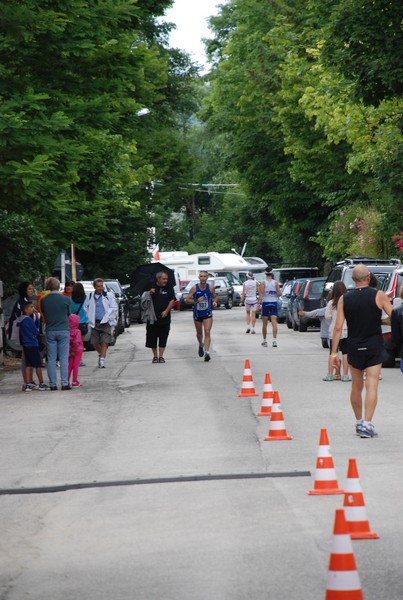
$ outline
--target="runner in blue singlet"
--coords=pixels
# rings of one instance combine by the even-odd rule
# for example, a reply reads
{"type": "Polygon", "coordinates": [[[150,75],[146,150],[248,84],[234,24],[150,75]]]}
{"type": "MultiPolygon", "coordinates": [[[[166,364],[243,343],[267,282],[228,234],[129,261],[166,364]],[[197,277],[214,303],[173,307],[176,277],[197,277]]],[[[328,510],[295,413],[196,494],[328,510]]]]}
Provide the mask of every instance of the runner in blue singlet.
{"type": "Polygon", "coordinates": [[[193,305],[193,314],[198,344],[198,355],[204,358],[205,362],[211,361],[209,352],[211,340],[212,314],[212,309],[217,306],[215,289],[211,285],[207,284],[208,275],[207,271],[200,271],[199,276],[199,282],[190,289],[185,303],[193,305]],[[204,344],[203,341],[203,328],[204,330],[204,344]]]}
{"type": "Polygon", "coordinates": [[[272,267],[268,267],[265,271],[266,275],[266,280],[261,282],[259,290],[259,297],[258,304],[261,305],[262,311],[262,331],[263,339],[262,346],[267,347],[267,330],[268,318],[271,321],[273,333],[273,339],[272,346],[277,348],[277,334],[278,330],[277,321],[277,300],[281,293],[278,282],[273,277],[273,271],[272,267]]]}

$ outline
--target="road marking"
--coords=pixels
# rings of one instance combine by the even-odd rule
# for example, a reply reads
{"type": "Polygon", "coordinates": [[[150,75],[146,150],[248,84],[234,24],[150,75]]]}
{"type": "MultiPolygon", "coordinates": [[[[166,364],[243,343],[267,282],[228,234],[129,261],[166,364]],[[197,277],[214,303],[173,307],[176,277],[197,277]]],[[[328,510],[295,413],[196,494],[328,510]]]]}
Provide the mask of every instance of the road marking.
{"type": "Polygon", "coordinates": [[[224,474],[219,474],[215,475],[211,474],[187,476],[168,477],[117,481],[108,481],[76,483],[59,485],[23,488],[18,488],[0,489],[0,496],[9,495],[43,494],[55,493],[76,490],[109,487],[116,487],[140,485],[175,483],[182,483],[206,481],[237,480],[253,479],[274,478],[311,477],[311,471],[290,471],[288,472],[256,473],[224,474]]]}

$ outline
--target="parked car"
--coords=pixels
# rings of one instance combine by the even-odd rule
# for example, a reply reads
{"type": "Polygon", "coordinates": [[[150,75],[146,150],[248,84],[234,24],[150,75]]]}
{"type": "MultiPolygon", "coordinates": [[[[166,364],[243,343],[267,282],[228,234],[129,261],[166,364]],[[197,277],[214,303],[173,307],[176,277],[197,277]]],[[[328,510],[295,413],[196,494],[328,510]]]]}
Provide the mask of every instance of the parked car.
{"type": "Polygon", "coordinates": [[[282,267],[280,268],[273,268],[273,277],[279,284],[281,288],[285,282],[297,279],[319,277],[319,269],[316,267],[282,267]]]}
{"type": "Polygon", "coordinates": [[[135,292],[133,288],[128,284],[122,286],[125,294],[128,299],[129,307],[129,311],[130,319],[131,323],[135,323],[142,324],[141,297],[139,293],[135,292]]]}
{"type": "Polygon", "coordinates": [[[291,329],[297,330],[297,326],[294,325],[293,316],[293,304],[295,300],[301,286],[306,280],[304,277],[300,279],[296,279],[292,281],[292,285],[290,291],[290,295],[287,308],[286,315],[286,323],[288,328],[291,329]]]}
{"type": "Polygon", "coordinates": [[[129,301],[127,296],[124,291],[118,279],[105,279],[104,282],[114,293],[119,306],[119,316],[118,323],[119,333],[123,333],[124,329],[130,327],[131,322],[130,313],[129,301]]]}
{"type": "MultiPolygon", "coordinates": [[[[207,279],[207,283],[211,285],[215,288],[217,299],[217,303],[218,307],[223,305],[227,309],[231,309],[233,306],[233,296],[234,292],[232,286],[230,286],[226,278],[222,277],[212,277],[207,279]]],[[[186,304],[186,298],[190,290],[195,284],[199,283],[199,279],[194,279],[189,282],[182,294],[180,301],[180,310],[192,308],[192,305],[186,304]]]]}
{"type": "Polygon", "coordinates": [[[321,303],[322,307],[325,303],[328,295],[333,286],[334,282],[340,280],[346,285],[347,289],[351,289],[355,287],[355,283],[352,279],[352,273],[353,269],[357,264],[361,263],[365,264],[368,268],[378,279],[378,288],[382,287],[384,281],[396,268],[400,266],[400,259],[376,259],[364,257],[356,257],[354,258],[347,258],[337,263],[332,269],[327,277],[322,294],[321,303]]]}
{"type": "MultiPolygon", "coordinates": [[[[400,265],[389,274],[383,281],[381,288],[391,301],[394,307],[400,304],[399,299],[400,290],[403,283],[403,266],[400,265]]],[[[393,343],[392,339],[391,328],[390,326],[382,326],[383,337],[385,349],[388,354],[388,358],[383,363],[383,367],[394,367],[396,362],[398,359],[398,350],[393,343]]],[[[383,318],[387,315],[383,314],[383,318]]]]}
{"type": "Polygon", "coordinates": [[[299,311],[311,311],[320,307],[321,295],[326,279],[325,277],[318,277],[305,280],[300,287],[293,303],[292,312],[292,320],[299,332],[306,332],[308,327],[320,327],[320,323],[319,319],[311,319],[299,316],[299,311]]]}
{"type": "Polygon", "coordinates": [[[283,324],[286,320],[286,317],[291,290],[293,282],[292,281],[288,281],[283,284],[281,296],[278,299],[278,322],[283,324]]]}

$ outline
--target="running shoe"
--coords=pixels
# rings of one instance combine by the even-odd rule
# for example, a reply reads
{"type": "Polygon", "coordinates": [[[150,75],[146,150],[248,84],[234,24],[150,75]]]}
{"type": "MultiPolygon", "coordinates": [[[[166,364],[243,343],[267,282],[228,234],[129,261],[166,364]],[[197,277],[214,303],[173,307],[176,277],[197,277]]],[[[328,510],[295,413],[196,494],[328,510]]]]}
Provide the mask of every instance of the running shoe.
{"type": "Polygon", "coordinates": [[[363,425],[362,423],[357,423],[356,426],[356,435],[360,437],[364,426],[363,425]]]}
{"type": "Polygon", "coordinates": [[[207,352],[205,352],[204,356],[204,360],[205,362],[209,362],[211,358],[209,353],[207,352]]]}
{"type": "Polygon", "coordinates": [[[105,368],[105,359],[100,357],[99,360],[99,368],[105,368]]]}
{"type": "Polygon", "coordinates": [[[264,340],[261,345],[264,347],[267,347],[268,345],[266,340],[264,340]]]}
{"type": "Polygon", "coordinates": [[[324,381],[329,382],[333,381],[333,375],[331,374],[327,374],[326,376],[321,379],[324,381]]]}
{"type": "Polygon", "coordinates": [[[49,391],[49,385],[48,387],[45,383],[41,382],[43,383],[39,383],[38,387],[38,391],[49,391]]]}
{"type": "Polygon", "coordinates": [[[198,351],[198,356],[202,358],[204,355],[204,349],[203,344],[199,344],[198,351]]]}
{"type": "Polygon", "coordinates": [[[246,330],[246,334],[249,334],[250,332],[250,328],[247,328],[246,330]]]}
{"type": "Polygon", "coordinates": [[[378,433],[376,432],[374,427],[372,423],[371,423],[366,426],[362,425],[362,427],[360,431],[360,437],[363,438],[371,438],[378,437],[378,433]]]}
{"type": "Polygon", "coordinates": [[[347,375],[343,375],[341,379],[342,382],[351,382],[352,380],[351,376],[347,375]]]}
{"type": "Polygon", "coordinates": [[[31,385],[28,383],[22,386],[22,391],[25,392],[31,392],[32,390],[31,385]]]}
{"type": "Polygon", "coordinates": [[[255,330],[253,328],[251,331],[251,334],[256,334],[255,330]]]}
{"type": "Polygon", "coordinates": [[[274,339],[272,343],[272,347],[277,347],[277,341],[274,339]]]}
{"type": "Polygon", "coordinates": [[[336,373],[336,374],[333,375],[333,380],[341,380],[341,375],[336,373]]]}

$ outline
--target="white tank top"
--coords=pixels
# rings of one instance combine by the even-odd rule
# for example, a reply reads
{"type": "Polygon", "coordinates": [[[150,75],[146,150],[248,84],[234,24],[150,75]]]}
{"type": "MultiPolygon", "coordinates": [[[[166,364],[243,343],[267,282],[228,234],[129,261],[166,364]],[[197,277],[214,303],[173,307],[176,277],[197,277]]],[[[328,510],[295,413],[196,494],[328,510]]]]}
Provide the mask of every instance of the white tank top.
{"type": "Polygon", "coordinates": [[[262,299],[262,302],[277,302],[277,291],[276,284],[275,280],[266,280],[264,283],[264,291],[262,299]]]}
{"type": "Polygon", "coordinates": [[[245,295],[244,298],[245,302],[249,304],[253,304],[256,303],[257,299],[257,295],[256,282],[254,279],[249,279],[244,282],[245,295]]]}

